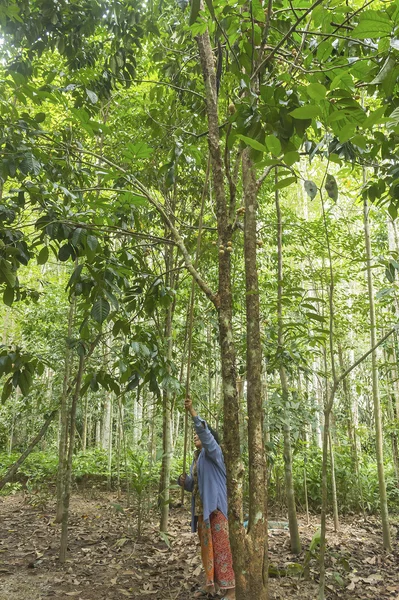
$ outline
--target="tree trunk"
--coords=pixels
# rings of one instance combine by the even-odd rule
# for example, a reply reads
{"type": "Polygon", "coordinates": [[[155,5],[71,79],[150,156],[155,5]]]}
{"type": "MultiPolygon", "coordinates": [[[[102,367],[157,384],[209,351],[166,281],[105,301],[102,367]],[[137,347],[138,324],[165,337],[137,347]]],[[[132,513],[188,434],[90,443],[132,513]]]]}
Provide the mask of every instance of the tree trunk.
{"type": "Polygon", "coordinates": [[[257,233],[256,229],[257,199],[256,171],[250,157],[250,152],[248,148],[243,154],[242,160],[245,209],[244,226],[244,248],[246,295],[246,353],[247,387],[249,478],[249,517],[248,532],[250,553],[248,586],[248,598],[260,600],[267,597],[267,539],[268,541],[266,490],[267,483],[265,455],[263,441],[262,373],[262,348],[260,334],[260,317],[257,260],[257,233]]]}
{"type": "Polygon", "coordinates": [[[319,600],[324,600],[325,596],[325,563],[326,541],[326,522],[328,495],[328,485],[327,481],[328,473],[328,456],[330,429],[330,418],[334,403],[336,388],[338,384],[335,361],[334,346],[335,321],[334,306],[334,275],[329,233],[323,196],[320,192],[321,200],[322,210],[329,264],[329,279],[328,294],[329,316],[329,346],[332,377],[332,381],[331,388],[328,380],[327,373],[326,350],[324,350],[326,380],[326,385],[324,409],[323,450],[322,473],[322,497],[321,520],[320,551],[320,570],[319,593],[319,600]]]}
{"type": "MultiPolygon", "coordinates": [[[[284,416],[283,432],[284,444],[284,459],[285,481],[288,514],[290,535],[291,549],[294,554],[299,554],[301,551],[301,545],[298,526],[292,468],[292,456],[288,406],[289,390],[285,368],[283,363],[284,345],[283,318],[283,306],[282,302],[283,292],[283,274],[282,221],[278,190],[275,191],[275,199],[277,222],[277,248],[278,254],[277,295],[278,335],[279,372],[281,385],[284,416]]],[[[277,170],[276,172],[276,184],[277,182],[277,170]]]]}
{"type": "Polygon", "coordinates": [[[110,491],[112,487],[112,467],[113,445],[113,399],[110,393],[109,400],[109,410],[106,411],[106,414],[109,419],[108,426],[108,435],[107,444],[108,444],[105,448],[107,449],[108,459],[107,489],[110,491]]]}
{"type": "MultiPolygon", "coordinates": [[[[65,360],[62,395],[61,397],[60,412],[59,444],[58,451],[57,490],[57,502],[55,522],[59,523],[62,521],[63,513],[63,500],[64,492],[63,485],[65,480],[66,462],[66,452],[68,432],[68,390],[71,367],[73,361],[70,348],[66,345],[65,352],[65,360]]],[[[76,303],[75,297],[73,296],[70,304],[68,316],[68,341],[72,338],[73,323],[76,303]]]]}
{"type": "Polygon", "coordinates": [[[63,504],[62,525],[59,558],[61,564],[65,563],[66,559],[68,536],[69,507],[70,499],[70,493],[72,473],[72,464],[76,426],[76,415],[77,405],[81,387],[85,359],[82,352],[79,359],[79,364],[74,393],[71,406],[69,424],[69,442],[67,458],[66,470],[64,474],[63,491],[63,504]]]}
{"type": "Polygon", "coordinates": [[[82,433],[82,452],[85,453],[86,451],[87,445],[88,423],[88,397],[86,393],[85,397],[84,408],[83,422],[82,433]]]}
{"type": "Polygon", "coordinates": [[[331,431],[329,431],[329,445],[330,453],[331,475],[332,495],[333,509],[334,529],[335,533],[339,531],[339,519],[338,508],[337,495],[335,473],[335,461],[333,445],[331,431]]]}
{"type": "MultiPolygon", "coordinates": [[[[236,580],[236,600],[264,600],[265,595],[254,597],[247,595],[247,586],[252,575],[248,570],[248,565],[254,554],[254,550],[247,552],[245,541],[246,537],[243,525],[243,468],[241,457],[239,431],[239,409],[236,382],[236,362],[232,318],[231,262],[229,252],[219,252],[219,273],[218,306],[219,340],[221,355],[221,369],[224,411],[224,443],[227,474],[227,488],[229,500],[229,523],[230,537],[236,580]]],[[[202,74],[204,78],[208,124],[208,142],[210,151],[214,193],[216,205],[219,244],[226,248],[232,236],[232,226],[226,201],[224,182],[224,170],[220,145],[215,65],[208,31],[197,37],[202,74]]]]}
{"type": "MultiPolygon", "coordinates": [[[[169,389],[163,391],[163,430],[162,441],[163,447],[159,502],[161,511],[160,528],[160,532],[167,532],[168,528],[170,489],[172,449],[171,427],[172,421],[172,395],[169,389]]],[[[165,323],[165,329],[164,334],[166,346],[167,361],[169,366],[173,358],[173,339],[172,334],[173,316],[175,304],[174,302],[168,306],[165,323]]],[[[173,251],[173,245],[166,249],[167,255],[166,266],[166,270],[170,272],[172,267],[173,251]]],[[[173,285],[173,278],[169,275],[168,285],[173,285]]]]}
{"type": "MultiPolygon", "coordinates": [[[[360,507],[364,515],[365,512],[363,496],[363,492],[359,468],[358,446],[357,439],[357,433],[354,418],[354,412],[350,382],[349,383],[346,378],[343,381],[343,389],[348,422],[348,434],[350,439],[352,455],[355,468],[356,481],[357,485],[360,503],[360,507]]],[[[338,353],[340,369],[341,373],[344,372],[344,363],[342,349],[340,343],[338,346],[338,353]]],[[[349,362],[353,364],[354,360],[352,356],[349,362]]]]}
{"type": "Polygon", "coordinates": [[[112,410],[112,403],[111,394],[105,390],[105,397],[103,417],[102,426],[102,436],[101,445],[104,450],[108,451],[110,441],[112,420],[111,416],[112,410]]]}
{"type": "Polygon", "coordinates": [[[317,359],[313,363],[313,386],[312,384],[313,394],[312,398],[313,400],[313,405],[315,412],[315,431],[316,443],[318,448],[322,449],[323,443],[323,438],[322,433],[323,425],[322,420],[323,410],[321,397],[320,390],[320,386],[317,373],[319,369],[319,365],[317,359]]]}
{"type": "MultiPolygon", "coordinates": [[[[381,411],[379,391],[377,356],[377,351],[375,350],[371,353],[372,361],[372,383],[376,440],[376,447],[377,467],[379,484],[380,506],[383,534],[383,545],[386,550],[391,550],[391,543],[385,479],[383,453],[383,441],[381,411]]],[[[371,265],[372,256],[370,236],[368,206],[366,198],[364,201],[364,228],[367,263],[368,301],[369,301],[370,331],[371,345],[373,348],[376,344],[376,324],[374,298],[374,290],[371,265]]]]}
{"type": "MultiPolygon", "coordinates": [[[[319,592],[318,600],[325,600],[325,564],[326,542],[326,522],[328,499],[328,436],[330,421],[330,412],[327,407],[324,414],[323,448],[322,471],[322,496],[321,519],[320,546],[320,556],[319,561],[320,569],[319,592]]],[[[333,403],[333,395],[331,398],[331,403],[333,403]]]]}

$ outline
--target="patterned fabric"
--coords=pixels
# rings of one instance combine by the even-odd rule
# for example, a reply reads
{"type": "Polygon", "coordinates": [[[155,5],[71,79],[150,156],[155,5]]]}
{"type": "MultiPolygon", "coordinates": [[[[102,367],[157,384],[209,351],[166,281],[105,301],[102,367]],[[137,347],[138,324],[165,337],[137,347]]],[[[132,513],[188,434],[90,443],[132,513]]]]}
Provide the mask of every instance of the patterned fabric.
{"type": "Polygon", "coordinates": [[[221,589],[229,589],[235,587],[235,582],[229,538],[228,527],[228,522],[226,518],[220,511],[216,510],[210,516],[210,521],[204,523],[203,516],[198,516],[198,532],[201,545],[201,556],[206,578],[206,586],[211,586],[216,583],[221,589]]]}

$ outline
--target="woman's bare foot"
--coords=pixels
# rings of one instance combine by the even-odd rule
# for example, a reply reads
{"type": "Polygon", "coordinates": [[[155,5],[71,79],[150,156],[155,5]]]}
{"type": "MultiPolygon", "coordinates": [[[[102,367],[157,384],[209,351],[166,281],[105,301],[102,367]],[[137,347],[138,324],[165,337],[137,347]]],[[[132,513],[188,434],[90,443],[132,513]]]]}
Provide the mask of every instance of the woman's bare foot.
{"type": "Polygon", "coordinates": [[[211,586],[203,586],[198,590],[194,593],[194,598],[203,598],[208,594],[214,595],[215,593],[215,588],[212,584],[211,586]]]}
{"type": "Polygon", "coordinates": [[[231,600],[235,600],[235,589],[233,588],[226,590],[220,590],[225,594],[222,596],[222,600],[225,599],[231,600]]]}

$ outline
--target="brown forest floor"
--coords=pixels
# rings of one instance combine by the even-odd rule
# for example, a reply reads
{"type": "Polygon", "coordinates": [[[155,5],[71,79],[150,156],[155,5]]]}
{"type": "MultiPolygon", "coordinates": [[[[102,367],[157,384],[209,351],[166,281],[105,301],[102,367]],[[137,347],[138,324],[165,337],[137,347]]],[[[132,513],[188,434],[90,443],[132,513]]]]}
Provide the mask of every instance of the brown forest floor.
{"type": "MultiPolygon", "coordinates": [[[[115,495],[101,493],[97,498],[80,495],[74,498],[71,505],[69,557],[65,567],[60,566],[57,559],[61,526],[54,523],[54,502],[49,502],[45,510],[28,505],[21,495],[0,498],[0,600],[59,600],[71,597],[80,600],[152,599],[157,600],[191,600],[193,588],[201,570],[196,537],[189,534],[189,515],[185,509],[171,509],[171,548],[167,547],[157,534],[156,523],[146,524],[141,540],[136,540],[134,515],[119,505],[115,495]]],[[[341,532],[335,535],[329,528],[328,583],[327,598],[360,599],[399,599],[399,557],[398,526],[393,527],[394,551],[389,554],[381,552],[380,529],[374,517],[365,522],[359,517],[342,519],[341,532]]],[[[316,580],[306,581],[297,577],[282,577],[270,580],[270,599],[315,599],[317,595],[317,563],[312,559],[310,573],[316,580]]],[[[290,555],[287,530],[270,530],[269,542],[271,563],[283,570],[290,563],[302,563],[304,554],[297,558],[290,555]]],[[[306,551],[318,522],[314,517],[309,528],[301,515],[301,534],[306,551]]]]}

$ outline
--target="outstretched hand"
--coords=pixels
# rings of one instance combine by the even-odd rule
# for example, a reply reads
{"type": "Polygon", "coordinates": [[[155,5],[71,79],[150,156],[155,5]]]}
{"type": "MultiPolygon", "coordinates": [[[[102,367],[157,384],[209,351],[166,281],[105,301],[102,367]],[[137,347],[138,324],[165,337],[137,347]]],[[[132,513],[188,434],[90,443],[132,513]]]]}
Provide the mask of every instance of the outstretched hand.
{"type": "Polygon", "coordinates": [[[197,416],[197,414],[193,407],[193,404],[191,398],[187,397],[184,402],[185,408],[191,415],[192,417],[197,416]]]}

